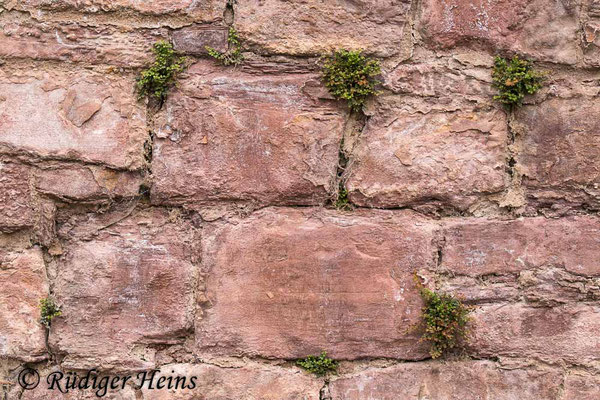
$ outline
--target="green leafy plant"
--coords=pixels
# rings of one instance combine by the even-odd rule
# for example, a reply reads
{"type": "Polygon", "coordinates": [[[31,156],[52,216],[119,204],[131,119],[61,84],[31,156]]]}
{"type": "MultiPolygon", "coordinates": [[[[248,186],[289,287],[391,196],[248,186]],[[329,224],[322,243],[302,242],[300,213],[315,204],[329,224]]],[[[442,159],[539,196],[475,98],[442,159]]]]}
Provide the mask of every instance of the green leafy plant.
{"type": "Polygon", "coordinates": [[[141,99],[147,96],[151,96],[162,102],[166,98],[169,88],[175,84],[178,75],[185,70],[186,64],[186,57],[180,56],[174,50],[172,44],[165,41],[160,41],[155,43],[152,50],[155,56],[155,60],[150,67],[142,71],[136,83],[138,94],[138,98],[141,99]]]}
{"type": "Polygon", "coordinates": [[[309,356],[303,359],[297,360],[296,363],[297,365],[318,376],[323,376],[330,372],[335,373],[338,367],[338,362],[328,358],[324,350],[319,356],[309,356]]]}
{"type": "Polygon", "coordinates": [[[468,338],[469,333],[467,327],[470,320],[469,315],[471,308],[463,304],[459,299],[452,295],[444,293],[440,294],[420,286],[420,293],[424,303],[422,311],[422,324],[425,331],[420,339],[430,343],[430,354],[433,359],[437,358],[445,354],[449,351],[460,347],[468,338]]]}
{"type": "Polygon", "coordinates": [[[60,309],[49,296],[46,298],[40,299],[39,308],[40,308],[41,316],[40,322],[49,329],[52,319],[61,315],[62,314],[60,309]]]}
{"type": "Polygon", "coordinates": [[[244,58],[242,52],[242,48],[241,41],[236,31],[233,27],[229,27],[228,36],[227,40],[228,44],[228,50],[225,52],[221,52],[211,47],[205,45],[205,48],[210,56],[221,62],[224,66],[232,65],[236,66],[243,62],[244,58]]]}
{"type": "Polygon", "coordinates": [[[380,74],[381,70],[379,62],[363,55],[361,51],[351,51],[343,49],[335,52],[326,58],[322,70],[324,83],[328,90],[335,98],[346,100],[350,109],[355,112],[360,112],[369,96],[378,94],[374,87],[380,83],[375,77],[380,74]]]}
{"type": "Polygon", "coordinates": [[[524,98],[527,94],[533,94],[541,88],[544,78],[543,74],[534,70],[531,62],[527,60],[521,59],[516,55],[511,59],[507,59],[499,56],[495,57],[492,75],[493,83],[493,87],[499,90],[499,94],[494,96],[494,98],[509,108],[521,105],[524,98]]]}
{"type": "Polygon", "coordinates": [[[340,210],[344,210],[347,211],[352,209],[352,206],[350,202],[349,203],[348,193],[347,189],[343,187],[343,185],[340,181],[340,185],[338,193],[335,204],[336,209],[340,210]]]}

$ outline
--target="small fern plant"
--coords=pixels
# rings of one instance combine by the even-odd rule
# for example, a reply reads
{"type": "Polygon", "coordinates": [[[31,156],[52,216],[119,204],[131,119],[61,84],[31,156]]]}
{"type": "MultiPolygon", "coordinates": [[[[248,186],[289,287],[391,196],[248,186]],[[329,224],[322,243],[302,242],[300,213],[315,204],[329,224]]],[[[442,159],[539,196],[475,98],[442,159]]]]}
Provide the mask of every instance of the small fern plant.
{"type": "Polygon", "coordinates": [[[339,365],[337,361],[327,357],[325,350],[318,356],[313,356],[311,355],[303,359],[297,360],[296,363],[297,365],[314,374],[318,376],[323,376],[330,372],[335,373],[339,365]]]}
{"type": "Polygon", "coordinates": [[[52,319],[61,315],[62,315],[60,308],[50,297],[40,299],[39,305],[41,316],[40,323],[44,325],[45,327],[49,329],[51,324],[52,319]]]}
{"type": "Polygon", "coordinates": [[[361,112],[368,97],[379,94],[375,89],[376,85],[380,83],[375,77],[381,73],[381,68],[379,62],[364,55],[359,51],[354,51],[341,49],[326,57],[322,71],[324,84],[332,95],[336,98],[345,100],[352,112],[361,112]]]}
{"type": "Polygon", "coordinates": [[[166,98],[168,90],[175,84],[177,76],[186,69],[186,57],[181,56],[176,53],[171,43],[164,41],[160,41],[154,44],[152,51],[155,56],[154,62],[147,69],[143,70],[137,80],[136,84],[138,95],[138,99],[142,99],[147,96],[153,97],[162,103],[166,98]]]}
{"type": "Polygon", "coordinates": [[[468,338],[469,333],[467,325],[470,321],[470,316],[471,308],[463,304],[459,299],[452,295],[444,293],[440,294],[426,288],[420,286],[420,294],[423,300],[424,304],[422,311],[422,323],[424,332],[420,340],[430,343],[430,356],[435,359],[442,356],[454,349],[460,348],[468,338]]]}
{"type": "Polygon", "coordinates": [[[499,56],[495,57],[492,75],[492,86],[498,90],[498,94],[494,96],[494,100],[497,100],[509,109],[521,105],[525,96],[534,94],[541,88],[545,77],[542,73],[535,71],[531,62],[527,60],[521,59],[516,55],[511,59],[507,59],[499,56]]]}
{"type": "Polygon", "coordinates": [[[241,41],[234,27],[230,27],[228,32],[228,36],[227,40],[228,44],[228,50],[225,52],[221,52],[209,46],[204,46],[209,55],[217,60],[221,63],[226,66],[232,65],[236,66],[240,64],[244,61],[244,57],[242,53],[242,48],[241,41]]]}

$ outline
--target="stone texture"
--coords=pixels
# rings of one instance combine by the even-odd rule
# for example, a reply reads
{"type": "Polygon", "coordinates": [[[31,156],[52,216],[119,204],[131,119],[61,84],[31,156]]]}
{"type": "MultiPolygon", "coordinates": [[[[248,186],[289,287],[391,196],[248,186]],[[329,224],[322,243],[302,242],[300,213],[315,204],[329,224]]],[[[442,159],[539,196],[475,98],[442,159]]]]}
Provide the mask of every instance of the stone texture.
{"type": "Polygon", "coordinates": [[[387,400],[410,400],[431,399],[458,400],[469,399],[528,400],[555,399],[559,395],[562,376],[558,370],[532,369],[507,370],[489,361],[466,361],[461,362],[435,363],[437,362],[400,364],[381,369],[368,369],[361,373],[335,379],[330,385],[331,400],[364,400],[368,399],[387,400]]]}
{"type": "Polygon", "coordinates": [[[146,209],[124,218],[120,215],[112,216],[112,220],[91,219],[87,222],[77,221],[77,229],[60,230],[63,241],[63,254],[58,261],[58,274],[55,285],[55,293],[65,315],[53,324],[49,342],[55,351],[65,355],[62,364],[64,368],[85,368],[146,369],[154,367],[154,350],[144,347],[153,343],[177,343],[192,328],[196,253],[196,237],[192,228],[186,223],[175,224],[176,217],[162,210],[146,209]]]}
{"type": "Polygon", "coordinates": [[[273,54],[308,55],[320,55],[339,48],[363,49],[382,57],[397,55],[407,56],[410,52],[410,45],[405,38],[409,40],[409,27],[411,0],[384,0],[375,2],[362,0],[338,2],[307,0],[291,2],[279,0],[249,0],[238,2],[235,6],[235,26],[246,44],[262,52],[273,54]]]}
{"type": "Polygon", "coordinates": [[[2,285],[0,292],[0,358],[13,358],[28,362],[41,361],[47,357],[45,343],[45,329],[40,322],[39,299],[47,297],[49,289],[47,276],[41,249],[37,247],[10,249],[11,245],[3,242],[11,239],[0,235],[0,281],[2,285]]]}
{"type": "Polygon", "coordinates": [[[600,1],[596,0],[591,0],[583,7],[582,24],[582,43],[584,62],[589,66],[597,67],[600,66],[600,1]]]}
{"type": "Polygon", "coordinates": [[[204,0],[200,1],[192,0],[171,0],[149,1],[126,0],[20,0],[12,4],[11,0],[8,3],[9,9],[13,8],[29,10],[36,9],[56,11],[69,11],[73,10],[88,13],[95,13],[108,12],[121,13],[132,11],[150,15],[166,15],[170,14],[179,15],[189,15],[194,17],[198,21],[216,21],[221,20],[225,6],[223,2],[214,0],[204,0]]]}
{"type": "Polygon", "coordinates": [[[135,172],[121,172],[94,166],[83,167],[71,166],[61,166],[54,168],[36,170],[34,176],[36,189],[40,192],[64,200],[91,201],[110,198],[131,197],[137,196],[143,180],[142,174],[135,172]]]}
{"type": "Polygon", "coordinates": [[[177,51],[189,54],[198,55],[204,55],[208,54],[206,48],[207,46],[224,53],[228,47],[227,36],[228,38],[228,30],[222,27],[202,26],[187,27],[174,31],[172,37],[173,46],[177,51]]]}
{"type": "Polygon", "coordinates": [[[87,22],[42,22],[23,18],[21,14],[13,13],[0,14],[0,57],[71,62],[76,62],[94,64],[106,64],[126,68],[139,67],[149,63],[152,57],[150,49],[157,40],[166,38],[167,32],[162,29],[125,29],[107,25],[92,25],[87,22]]]}
{"type": "Polygon", "coordinates": [[[158,380],[162,375],[188,377],[187,385],[191,376],[198,377],[195,381],[196,389],[186,390],[150,390],[146,388],[142,391],[144,400],[188,400],[197,399],[199,394],[205,399],[240,400],[318,400],[322,382],[297,369],[290,369],[279,367],[267,366],[263,364],[248,362],[241,366],[222,368],[214,365],[202,364],[175,364],[163,366],[156,376],[158,380]]]}
{"type": "Polygon", "coordinates": [[[600,308],[595,305],[568,305],[550,308],[534,308],[520,303],[515,304],[495,304],[478,308],[474,313],[474,328],[470,346],[473,352],[481,357],[495,357],[500,356],[530,358],[552,363],[562,363],[584,365],[595,365],[600,358],[600,339],[597,334],[600,324],[600,308]]]}
{"type": "Polygon", "coordinates": [[[594,209],[600,208],[600,122],[590,116],[600,113],[600,103],[594,98],[578,98],[574,99],[553,99],[534,106],[527,106],[517,112],[518,129],[524,130],[520,151],[516,158],[518,171],[523,175],[523,184],[527,190],[526,194],[531,202],[552,205],[562,202],[578,205],[585,205],[594,209]]]}
{"type": "Polygon", "coordinates": [[[200,355],[255,355],[263,357],[296,358],[326,350],[331,357],[345,359],[368,357],[387,357],[409,359],[427,358],[426,348],[411,329],[417,321],[422,302],[414,284],[414,272],[434,264],[433,226],[416,214],[408,212],[361,212],[345,215],[327,211],[284,209],[265,209],[234,225],[219,226],[204,235],[203,272],[206,276],[204,310],[196,324],[196,341],[200,355]]]}
{"type": "Polygon", "coordinates": [[[597,375],[593,375],[580,372],[571,374],[566,377],[565,381],[564,400],[592,400],[600,398],[600,377],[597,375]]]}
{"type": "Polygon", "coordinates": [[[68,159],[103,164],[116,168],[140,168],[144,163],[143,144],[147,137],[144,126],[145,116],[142,107],[136,102],[133,92],[132,77],[117,77],[92,73],[81,70],[61,71],[32,71],[24,73],[4,67],[0,69],[0,153],[51,159],[68,159]]]}
{"type": "Polygon", "coordinates": [[[152,167],[154,182],[152,197],[153,203],[170,204],[199,204],[217,201],[252,201],[269,204],[323,204],[329,196],[338,161],[338,150],[343,128],[344,113],[329,103],[312,98],[303,92],[303,88],[317,80],[317,76],[304,74],[262,77],[219,67],[212,61],[196,63],[189,71],[189,78],[181,81],[179,89],[170,96],[156,123],[152,167]]]}
{"type": "Polygon", "coordinates": [[[421,112],[403,104],[403,100],[394,97],[380,100],[374,116],[369,120],[353,155],[354,162],[351,167],[347,187],[352,202],[362,206],[389,207],[399,207],[435,201],[463,210],[486,194],[501,192],[505,186],[504,168],[507,136],[505,114],[498,110],[464,110],[443,112],[434,110],[421,112]]]}
{"type": "Polygon", "coordinates": [[[31,200],[31,194],[29,178],[29,169],[23,165],[4,162],[0,161],[0,232],[8,232],[33,226],[33,214],[31,200]]]}
{"type": "Polygon", "coordinates": [[[484,47],[494,53],[501,51],[510,51],[546,61],[568,64],[577,64],[579,15],[580,1],[560,0],[521,0],[517,1],[505,0],[491,2],[486,0],[425,0],[422,5],[420,13],[419,29],[427,45],[444,48],[466,45],[472,48],[484,47]]]}
{"type": "Polygon", "coordinates": [[[600,246],[600,220],[596,217],[581,216],[557,219],[548,219],[541,217],[520,219],[513,221],[490,221],[486,219],[455,220],[446,224],[444,231],[445,243],[443,250],[442,267],[456,274],[475,276],[516,273],[526,270],[533,270],[551,267],[557,267],[577,275],[599,276],[598,250],[600,246]]]}

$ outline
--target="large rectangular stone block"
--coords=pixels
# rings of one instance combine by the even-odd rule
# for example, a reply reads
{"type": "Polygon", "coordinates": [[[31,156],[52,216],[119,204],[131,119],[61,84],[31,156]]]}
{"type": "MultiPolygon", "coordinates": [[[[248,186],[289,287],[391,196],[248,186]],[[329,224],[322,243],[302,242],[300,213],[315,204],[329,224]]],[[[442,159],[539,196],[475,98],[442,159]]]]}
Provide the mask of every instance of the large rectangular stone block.
{"type": "Polygon", "coordinates": [[[196,278],[195,264],[198,256],[195,251],[197,238],[192,227],[183,222],[176,223],[166,210],[137,210],[131,216],[124,218],[121,214],[104,216],[86,221],[74,220],[75,229],[61,230],[63,254],[58,261],[58,274],[55,284],[55,292],[64,314],[53,325],[49,341],[53,349],[66,355],[61,364],[65,368],[143,369],[154,368],[154,350],[145,346],[154,343],[177,343],[192,329],[196,278]]]}
{"type": "Polygon", "coordinates": [[[345,114],[330,103],[313,98],[305,93],[304,86],[318,84],[318,77],[310,74],[271,75],[267,78],[220,67],[210,60],[191,66],[188,78],[181,81],[178,90],[169,96],[163,110],[156,120],[152,168],[154,183],[151,196],[154,203],[196,205],[219,201],[252,201],[263,204],[322,204],[329,198],[338,162],[338,150],[343,128],[345,114]]]}
{"type": "Polygon", "coordinates": [[[600,112],[600,104],[596,98],[575,98],[573,99],[551,99],[540,104],[523,107],[516,113],[517,129],[522,129],[522,141],[516,158],[518,171],[522,174],[527,196],[532,203],[553,207],[557,204],[564,203],[596,209],[600,209],[600,122],[594,116],[600,112]]]}
{"type": "Polygon", "coordinates": [[[409,27],[411,0],[396,0],[340,2],[312,0],[293,1],[273,0],[248,0],[235,3],[235,25],[246,44],[257,48],[259,52],[298,55],[320,55],[339,48],[362,49],[383,57],[397,55],[408,56],[410,52],[410,42],[403,39],[409,39],[409,27]]]}
{"type": "Polygon", "coordinates": [[[434,202],[464,210],[487,194],[501,192],[505,186],[505,168],[507,133],[505,114],[501,110],[489,109],[448,111],[442,110],[431,110],[423,113],[406,105],[404,99],[390,97],[378,100],[376,113],[369,121],[352,156],[354,161],[351,165],[347,186],[352,202],[362,206],[389,207],[399,207],[434,202]]]}
{"type": "Polygon", "coordinates": [[[598,261],[598,251],[600,247],[600,219],[592,216],[581,216],[556,219],[547,219],[542,217],[526,218],[510,221],[491,221],[487,219],[456,220],[446,224],[444,230],[445,244],[443,250],[442,267],[456,274],[475,276],[495,274],[514,274],[526,270],[533,270],[551,267],[558,267],[577,275],[600,276],[600,265],[598,261]]]}
{"type": "Polygon", "coordinates": [[[104,164],[113,168],[128,169],[142,168],[144,161],[143,144],[148,136],[145,129],[145,107],[137,103],[133,90],[134,78],[130,76],[117,76],[74,69],[68,70],[34,70],[23,72],[6,66],[0,68],[0,153],[48,159],[67,159],[104,164]]]}
{"type": "Polygon", "coordinates": [[[326,350],[331,357],[345,359],[380,357],[419,359],[428,357],[426,348],[413,328],[420,316],[421,300],[415,285],[414,275],[417,270],[433,267],[435,263],[434,225],[412,212],[392,212],[360,211],[350,214],[310,209],[269,208],[233,224],[214,225],[203,237],[203,273],[206,278],[203,311],[196,323],[196,340],[198,355],[251,355],[273,358],[298,358],[326,350]]]}
{"type": "Polygon", "coordinates": [[[502,369],[500,365],[487,361],[465,361],[444,363],[434,362],[401,364],[379,369],[371,369],[352,375],[333,380],[330,385],[331,400],[363,400],[367,399],[388,400],[419,400],[423,399],[472,400],[478,399],[503,400],[530,400],[553,399],[561,392],[562,373],[557,369],[542,369],[526,368],[510,370],[502,369]]]}
{"type": "Polygon", "coordinates": [[[34,223],[34,216],[30,184],[30,169],[23,165],[5,162],[0,161],[0,232],[8,232],[20,229],[33,227],[34,223]]]}
{"type": "Polygon", "coordinates": [[[492,48],[492,52],[509,51],[527,55],[534,58],[557,63],[577,64],[580,1],[530,0],[501,0],[497,1],[479,0],[425,0],[422,5],[418,27],[427,44],[436,47],[449,48],[464,45],[486,49],[492,48]]]}

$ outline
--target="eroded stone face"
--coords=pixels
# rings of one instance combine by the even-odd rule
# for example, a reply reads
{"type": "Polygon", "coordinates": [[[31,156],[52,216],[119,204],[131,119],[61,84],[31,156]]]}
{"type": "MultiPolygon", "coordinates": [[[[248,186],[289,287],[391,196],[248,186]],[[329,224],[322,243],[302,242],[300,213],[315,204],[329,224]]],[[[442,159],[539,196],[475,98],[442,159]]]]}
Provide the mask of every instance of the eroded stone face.
{"type": "Polygon", "coordinates": [[[434,262],[433,226],[414,213],[362,211],[344,215],[328,211],[285,209],[265,209],[234,225],[215,226],[204,238],[203,272],[206,276],[204,310],[196,322],[196,339],[198,355],[252,355],[290,359],[318,353],[325,349],[331,357],[345,359],[368,357],[394,357],[406,359],[427,358],[426,348],[411,327],[419,320],[421,300],[414,283],[414,273],[420,269],[431,267],[434,262]]]}
{"type": "Polygon", "coordinates": [[[152,343],[177,343],[191,327],[196,274],[194,264],[197,260],[196,247],[197,236],[187,223],[175,223],[175,216],[163,210],[149,209],[135,212],[130,216],[115,215],[77,223],[77,229],[67,231],[61,230],[64,239],[63,254],[58,261],[58,274],[55,285],[55,292],[64,315],[53,326],[50,338],[52,348],[66,354],[62,365],[67,368],[86,368],[145,369],[154,367],[154,351],[145,347],[152,343]]]}
{"type": "Polygon", "coordinates": [[[534,106],[526,106],[517,112],[517,121],[525,129],[520,150],[516,158],[519,171],[523,176],[523,184],[527,190],[526,194],[532,203],[550,205],[564,202],[575,205],[586,204],[592,208],[600,208],[600,122],[592,116],[600,112],[600,105],[596,98],[578,98],[574,99],[553,99],[534,106]]]}
{"type": "Polygon", "coordinates": [[[423,112],[403,105],[397,98],[382,99],[374,116],[368,122],[353,156],[354,162],[351,167],[347,186],[352,202],[362,206],[393,207],[413,205],[431,201],[435,201],[461,209],[465,209],[479,198],[487,194],[501,192],[505,186],[504,168],[507,136],[505,114],[497,109],[482,110],[436,111],[423,112]]]}
{"type": "Polygon", "coordinates": [[[145,129],[145,116],[142,106],[136,102],[133,90],[133,78],[117,77],[81,71],[55,71],[23,73],[5,68],[0,71],[0,153],[55,159],[71,159],[105,164],[110,167],[136,169],[143,165],[143,144],[147,136],[145,129]]]}
{"type": "Polygon", "coordinates": [[[293,2],[278,0],[248,0],[235,3],[235,26],[247,45],[255,46],[261,52],[296,55],[320,55],[339,48],[362,49],[379,56],[386,57],[400,54],[406,57],[410,52],[410,44],[404,39],[409,30],[408,23],[410,16],[411,0],[345,1],[328,1],[306,0],[293,2]]]}
{"type": "Polygon", "coordinates": [[[29,177],[30,173],[27,167],[19,164],[9,163],[0,161],[0,231],[12,231],[33,226],[33,210],[31,198],[30,181],[29,177]]]}
{"type": "Polygon", "coordinates": [[[45,329],[40,322],[40,315],[39,300],[47,297],[49,288],[41,249],[37,247],[26,248],[18,246],[14,248],[8,241],[13,241],[8,236],[0,235],[0,279],[2,286],[0,293],[0,358],[12,358],[28,362],[41,361],[47,357],[45,342],[45,329]]]}
{"type": "MultiPolygon", "coordinates": [[[[263,365],[257,363],[249,362],[239,366],[226,368],[205,364],[173,364],[163,366],[157,374],[157,380],[162,376],[177,376],[186,377],[197,376],[194,389],[180,390],[142,390],[144,400],[190,400],[197,399],[199,392],[205,399],[274,400],[318,400],[322,382],[296,368],[292,369],[263,365]]],[[[189,378],[186,384],[190,385],[189,378]]]]}
{"type": "Polygon", "coordinates": [[[535,218],[526,218],[514,221],[491,221],[487,219],[476,219],[469,221],[454,221],[446,225],[442,267],[458,274],[477,276],[493,274],[508,274],[544,268],[557,267],[577,275],[600,276],[600,267],[597,256],[600,245],[600,219],[586,216],[557,219],[535,218]]]}
{"type": "Polygon", "coordinates": [[[478,46],[495,50],[508,50],[546,61],[568,64],[577,63],[579,16],[579,1],[529,0],[510,1],[504,0],[491,2],[486,0],[428,0],[423,2],[420,14],[419,29],[427,44],[436,47],[449,48],[462,45],[478,46]]]}
{"type": "Polygon", "coordinates": [[[359,374],[342,377],[331,382],[330,391],[332,400],[356,400],[371,399],[386,400],[409,399],[481,399],[526,400],[549,399],[558,395],[562,377],[559,369],[525,369],[509,370],[487,361],[464,361],[466,362],[426,363],[413,363],[401,364],[381,369],[369,369],[359,374]]]}
{"type": "Polygon", "coordinates": [[[218,201],[252,201],[263,204],[320,204],[325,202],[331,193],[332,182],[337,168],[339,143],[341,139],[345,114],[332,104],[311,97],[303,91],[308,83],[318,83],[318,77],[309,74],[257,76],[219,67],[212,62],[199,62],[190,69],[189,78],[181,81],[179,90],[170,95],[156,123],[152,167],[154,182],[151,196],[155,204],[200,204],[218,201]]]}
{"type": "Polygon", "coordinates": [[[77,0],[21,0],[15,7],[29,10],[35,8],[53,10],[51,11],[74,10],[89,13],[133,11],[153,15],[177,14],[192,15],[200,21],[213,21],[221,19],[224,9],[224,3],[213,0],[204,0],[200,1],[190,0],[171,0],[149,1],[127,0],[87,0],[83,1],[77,0]]]}
{"type": "Polygon", "coordinates": [[[599,341],[597,333],[600,328],[600,310],[597,306],[581,304],[546,308],[530,307],[521,303],[511,304],[505,303],[479,307],[473,314],[475,327],[470,344],[472,351],[478,355],[487,357],[496,356],[530,358],[552,363],[561,362],[580,365],[591,365],[597,362],[600,357],[598,351],[599,341]]]}

